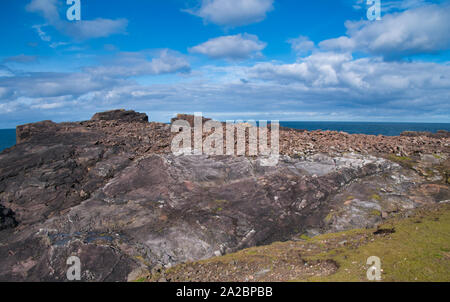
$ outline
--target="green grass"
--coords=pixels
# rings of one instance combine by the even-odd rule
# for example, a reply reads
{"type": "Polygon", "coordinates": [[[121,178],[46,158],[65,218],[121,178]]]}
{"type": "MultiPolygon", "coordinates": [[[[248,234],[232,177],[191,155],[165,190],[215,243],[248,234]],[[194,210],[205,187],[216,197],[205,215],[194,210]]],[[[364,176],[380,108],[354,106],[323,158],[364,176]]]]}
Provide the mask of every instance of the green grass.
{"type": "Polygon", "coordinates": [[[299,238],[303,240],[307,240],[305,241],[312,239],[310,237],[305,234],[302,234],[299,238]]]}
{"type": "Polygon", "coordinates": [[[370,196],[370,198],[378,201],[381,201],[382,199],[378,194],[374,194],[370,196]]]}
{"type": "MultiPolygon", "coordinates": [[[[367,268],[366,261],[371,256],[376,256],[381,259],[382,281],[450,281],[450,253],[446,252],[450,249],[450,207],[447,205],[435,212],[422,213],[417,216],[399,220],[392,221],[383,226],[387,228],[395,227],[396,233],[376,238],[360,246],[356,249],[336,249],[311,257],[315,259],[331,259],[337,262],[339,266],[338,271],[332,275],[308,279],[308,281],[367,281],[366,274],[367,268]]],[[[313,241],[318,241],[335,236],[345,236],[345,233],[314,237],[313,241]]],[[[373,230],[359,230],[366,233],[370,234],[373,230]]]]}
{"type": "Polygon", "coordinates": [[[380,211],[376,210],[372,210],[370,213],[371,216],[382,216],[382,213],[380,211]]]}
{"type": "Polygon", "coordinates": [[[393,154],[389,154],[388,157],[388,159],[399,164],[404,167],[409,168],[413,168],[415,163],[413,159],[409,157],[405,156],[398,156],[393,154]]]}
{"type": "MultiPolygon", "coordinates": [[[[165,274],[183,276],[187,266],[208,265],[208,271],[217,267],[221,270],[225,267],[229,269],[243,270],[240,274],[245,274],[245,267],[268,267],[275,271],[280,268],[272,263],[283,261],[291,261],[292,266],[303,265],[302,259],[306,262],[310,263],[326,261],[336,263],[338,268],[331,274],[318,273],[312,277],[299,275],[295,277],[280,269],[277,273],[286,274],[284,281],[310,281],[367,282],[367,259],[372,256],[376,256],[381,259],[382,281],[402,282],[407,281],[450,281],[450,204],[442,204],[431,207],[415,210],[413,214],[406,218],[401,214],[386,221],[378,230],[396,230],[392,233],[382,234],[373,234],[378,229],[356,229],[343,232],[326,234],[310,238],[306,236],[300,236],[301,241],[276,242],[269,245],[254,247],[222,256],[191,263],[178,265],[167,270],[165,274]]],[[[147,280],[158,281],[159,275],[154,275],[147,280]]],[[[209,280],[205,272],[204,280],[209,280]]]]}

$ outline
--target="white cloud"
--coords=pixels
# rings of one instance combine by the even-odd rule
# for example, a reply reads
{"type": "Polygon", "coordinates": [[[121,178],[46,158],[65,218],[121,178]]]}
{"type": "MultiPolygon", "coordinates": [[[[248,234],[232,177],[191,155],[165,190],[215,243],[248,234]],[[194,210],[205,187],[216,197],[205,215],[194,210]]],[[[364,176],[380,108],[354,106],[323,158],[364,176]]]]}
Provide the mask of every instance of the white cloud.
{"type": "Polygon", "coordinates": [[[256,78],[283,83],[296,82],[301,82],[312,87],[328,87],[340,84],[340,79],[338,75],[342,68],[342,66],[345,62],[349,62],[353,59],[350,54],[334,53],[316,53],[297,62],[298,63],[288,64],[260,63],[250,69],[250,75],[252,78],[256,78]]]}
{"type": "Polygon", "coordinates": [[[208,40],[208,41],[189,49],[190,53],[199,53],[215,59],[225,59],[236,60],[247,59],[252,57],[261,55],[261,51],[265,48],[267,44],[259,40],[257,36],[248,34],[239,34],[237,35],[224,36],[208,40]]]}
{"type": "MultiPolygon", "coordinates": [[[[31,72],[15,71],[5,66],[0,65],[0,101],[26,99],[32,101],[36,99],[46,101],[52,98],[66,98],[58,99],[58,103],[80,98],[85,98],[89,95],[97,95],[102,91],[117,91],[134,82],[129,78],[135,76],[167,74],[176,72],[185,73],[190,71],[190,64],[184,57],[173,51],[164,48],[164,50],[133,53],[121,53],[106,62],[102,65],[87,67],[81,72],[31,72]]],[[[144,96],[148,97],[155,92],[145,93],[145,89],[136,89],[134,96],[144,96]]],[[[47,104],[45,109],[51,109],[52,105],[47,104]]],[[[104,93],[100,96],[108,98],[108,94],[104,93]]],[[[33,108],[43,108],[39,104],[33,108]]]]}
{"type": "MultiPolygon", "coordinates": [[[[216,66],[211,62],[174,81],[137,81],[134,77],[191,71],[187,57],[169,50],[130,52],[102,56],[103,61],[97,65],[84,68],[81,72],[46,73],[16,71],[0,64],[0,122],[4,125],[8,121],[13,125],[18,124],[17,117],[26,122],[37,119],[75,120],[98,111],[117,108],[128,108],[149,113],[152,120],[158,119],[157,112],[164,112],[165,122],[171,117],[169,113],[199,111],[233,119],[249,117],[260,117],[297,120],[303,119],[342,120],[353,119],[411,121],[448,121],[450,109],[449,97],[450,77],[450,64],[446,63],[417,62],[382,60],[403,57],[409,54],[433,52],[448,48],[449,34],[449,21],[442,17],[448,13],[448,6],[429,5],[384,16],[380,22],[346,22],[348,35],[321,42],[318,50],[312,41],[303,36],[288,41],[299,56],[296,61],[291,63],[271,61],[241,64],[220,64],[216,66]],[[376,55],[364,58],[351,54],[355,51],[363,51],[376,55]]],[[[240,34],[216,38],[191,48],[190,52],[203,54],[213,58],[236,60],[260,56],[266,44],[253,35],[240,34]]],[[[49,17],[54,13],[50,10],[42,13],[49,17]]]]}
{"type": "Polygon", "coordinates": [[[361,0],[355,0],[355,3],[352,5],[353,9],[358,10],[362,9],[364,4],[363,2],[365,1],[361,0]]]}
{"type": "Polygon", "coordinates": [[[325,40],[319,43],[319,46],[324,49],[333,50],[347,51],[351,51],[355,49],[356,47],[356,42],[352,39],[348,37],[344,36],[341,36],[341,37],[333,39],[325,40]]]}
{"type": "Polygon", "coordinates": [[[35,29],[37,33],[41,40],[45,42],[49,42],[51,41],[51,37],[45,32],[42,29],[42,27],[48,26],[44,24],[45,25],[33,25],[32,28],[35,29]]]}
{"type": "Polygon", "coordinates": [[[84,20],[74,23],[69,23],[64,26],[64,30],[66,34],[77,39],[85,40],[86,39],[96,38],[107,37],[114,34],[125,34],[128,23],[128,19],[118,19],[114,20],[99,18],[94,20],[84,20]]]}
{"type": "Polygon", "coordinates": [[[29,108],[36,109],[44,109],[44,110],[48,109],[52,109],[64,107],[65,105],[67,105],[62,102],[58,102],[54,103],[39,103],[35,105],[33,105],[29,108]]]}
{"type": "MultiPolygon", "coordinates": [[[[83,20],[75,22],[70,22],[60,17],[59,7],[62,3],[55,0],[32,0],[26,7],[27,11],[42,15],[47,22],[49,26],[53,26],[57,30],[63,34],[78,40],[85,40],[95,38],[106,37],[115,34],[125,34],[128,23],[128,20],[122,18],[113,20],[109,19],[98,18],[94,20],[83,20]]],[[[42,29],[45,25],[34,25],[33,27],[43,41],[50,42],[51,38],[42,29]]]]}
{"type": "MultiPolygon", "coordinates": [[[[381,0],[382,14],[394,11],[402,11],[423,6],[430,4],[427,0],[393,0],[389,1],[385,0],[381,0]]],[[[356,10],[360,10],[364,8],[367,8],[373,4],[368,5],[366,0],[356,0],[352,6],[356,10]]]]}
{"type": "Polygon", "coordinates": [[[60,19],[58,9],[58,4],[57,0],[32,0],[31,2],[27,4],[26,9],[27,11],[40,13],[45,19],[52,23],[56,22],[60,19]]]}
{"type": "Polygon", "coordinates": [[[273,9],[273,0],[202,0],[200,8],[196,10],[187,10],[187,12],[200,17],[205,21],[223,26],[241,26],[259,22],[265,19],[267,13],[273,9]]]}
{"type": "Polygon", "coordinates": [[[292,49],[299,55],[302,56],[308,54],[315,49],[315,43],[308,38],[308,37],[300,35],[298,38],[291,39],[288,41],[291,45],[292,49]]]}
{"type": "Polygon", "coordinates": [[[427,95],[442,95],[440,102],[444,102],[450,86],[450,66],[433,63],[421,63],[387,62],[374,58],[355,59],[349,54],[329,52],[325,53],[316,53],[293,64],[260,63],[248,69],[250,78],[290,85],[297,83],[306,89],[336,89],[349,95],[357,95],[364,101],[374,101],[382,95],[386,101],[397,98],[420,97],[426,98],[427,95]]]}
{"type": "Polygon", "coordinates": [[[375,22],[365,21],[352,22],[346,21],[347,32],[347,36],[337,38],[323,41],[319,44],[321,48],[331,50],[355,51],[360,50],[375,55],[379,55],[389,60],[396,59],[411,55],[435,53],[450,48],[450,20],[448,17],[450,14],[450,5],[429,5],[418,8],[383,16],[383,20],[375,22]]]}
{"type": "Polygon", "coordinates": [[[186,73],[190,72],[190,64],[182,55],[174,51],[168,49],[164,49],[156,53],[150,52],[127,52],[121,53],[116,57],[111,60],[107,61],[101,66],[91,67],[85,69],[90,74],[98,76],[119,77],[128,77],[146,75],[155,75],[180,72],[181,73],[186,73]]]}
{"type": "Polygon", "coordinates": [[[425,0],[399,0],[395,1],[381,1],[382,9],[383,12],[389,12],[398,10],[403,11],[401,10],[406,10],[414,8],[417,8],[428,4],[430,3],[425,0]]]}
{"type": "Polygon", "coordinates": [[[77,96],[93,91],[102,89],[111,85],[118,84],[118,81],[103,77],[98,77],[85,73],[53,73],[55,72],[41,73],[38,72],[34,73],[29,73],[21,74],[5,78],[0,78],[0,87],[7,87],[12,90],[15,97],[23,96],[32,98],[41,97],[52,97],[68,95],[77,96]]]}
{"type": "MultiPolygon", "coordinates": [[[[109,69],[86,70],[82,73],[33,73],[0,79],[0,105],[0,116],[6,109],[10,116],[35,119],[38,114],[43,119],[53,118],[57,115],[60,121],[79,118],[97,111],[116,108],[129,108],[150,113],[151,119],[158,119],[155,112],[163,110],[170,112],[190,112],[195,111],[210,112],[236,119],[235,114],[242,113],[239,118],[247,116],[293,119],[360,119],[381,120],[385,118],[428,121],[438,118],[442,121],[448,120],[450,109],[448,88],[450,84],[450,64],[409,62],[388,62],[375,58],[354,59],[350,53],[317,52],[292,64],[268,62],[247,66],[228,65],[220,66],[209,65],[201,67],[188,77],[174,83],[154,84],[141,84],[125,78],[143,72],[130,69],[109,69]],[[240,79],[248,79],[245,83],[240,79]]],[[[121,55],[114,64],[121,66],[142,64],[142,54],[129,53],[121,55]]],[[[9,119],[5,112],[1,118],[9,119]]],[[[107,68],[111,61],[102,66],[107,68]]]]}

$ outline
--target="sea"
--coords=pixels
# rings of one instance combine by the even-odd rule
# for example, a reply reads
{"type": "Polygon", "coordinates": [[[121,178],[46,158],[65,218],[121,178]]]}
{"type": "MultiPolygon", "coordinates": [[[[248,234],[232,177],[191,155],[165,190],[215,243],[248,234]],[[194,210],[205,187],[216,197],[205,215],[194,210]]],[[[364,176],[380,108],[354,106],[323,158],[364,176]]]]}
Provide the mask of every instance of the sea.
{"type": "Polygon", "coordinates": [[[0,152],[7,148],[9,148],[15,145],[16,143],[16,130],[14,129],[0,129],[0,152]]]}
{"type": "MultiPolygon", "coordinates": [[[[326,130],[341,131],[353,134],[381,135],[390,136],[397,136],[406,131],[421,131],[436,132],[439,130],[445,130],[450,131],[450,123],[400,123],[378,122],[300,122],[291,121],[289,122],[280,122],[280,126],[297,129],[314,130],[326,130]]],[[[0,129],[0,152],[15,145],[16,143],[16,134],[15,129],[0,129]]]]}

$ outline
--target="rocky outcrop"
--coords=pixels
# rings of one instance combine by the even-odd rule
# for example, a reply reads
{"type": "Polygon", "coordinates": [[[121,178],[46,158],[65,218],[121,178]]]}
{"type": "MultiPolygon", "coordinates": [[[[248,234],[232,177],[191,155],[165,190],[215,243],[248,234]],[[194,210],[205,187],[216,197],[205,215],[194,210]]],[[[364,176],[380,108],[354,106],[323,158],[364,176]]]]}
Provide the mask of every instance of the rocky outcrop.
{"type": "Polygon", "coordinates": [[[332,132],[306,132],[281,130],[282,155],[276,167],[263,167],[258,158],[229,156],[176,156],[169,153],[172,135],[169,124],[147,123],[136,114],[121,115],[116,113],[97,114],[91,121],[65,123],[44,122],[18,127],[19,144],[0,154],[0,280],[66,281],[67,257],[74,255],[80,258],[82,265],[82,279],[86,281],[126,281],[142,272],[183,262],[214,257],[249,247],[287,240],[302,234],[313,235],[332,231],[373,226],[394,213],[426,204],[450,200],[450,192],[444,180],[448,158],[445,139],[424,138],[423,145],[406,136],[397,143],[407,152],[416,148],[425,154],[433,147],[435,155],[420,156],[405,165],[402,157],[379,156],[391,143],[390,138],[350,135],[332,132]],[[361,152],[352,152],[350,142],[359,142],[365,146],[361,152]],[[375,144],[380,149],[373,153],[369,147],[375,144]],[[432,173],[432,182],[422,173],[432,173]],[[340,142],[341,149],[329,147],[340,142]],[[324,150],[328,140],[328,150],[324,150]]]}
{"type": "Polygon", "coordinates": [[[422,137],[441,138],[450,138],[450,132],[445,130],[439,130],[435,133],[429,132],[421,132],[407,131],[403,132],[400,134],[401,136],[410,137],[418,137],[422,136],[422,137]]]}
{"type": "Polygon", "coordinates": [[[127,111],[123,109],[119,110],[116,110],[99,113],[95,114],[92,118],[91,120],[94,121],[98,121],[103,120],[108,121],[115,120],[113,121],[134,122],[148,122],[148,117],[146,114],[142,113],[138,113],[134,111],[127,111]]]}
{"type": "MultiPolygon", "coordinates": [[[[194,127],[194,115],[182,114],[177,114],[177,116],[176,117],[171,119],[171,123],[173,123],[178,120],[181,120],[186,121],[191,125],[189,126],[194,127]]],[[[212,120],[204,117],[202,117],[202,118],[202,122],[203,124],[206,122],[212,120]]]]}
{"type": "Polygon", "coordinates": [[[57,124],[51,121],[43,121],[36,123],[23,125],[16,127],[16,140],[17,144],[20,144],[32,138],[32,137],[37,138],[42,136],[44,137],[55,132],[58,127],[57,124]]]}
{"type": "Polygon", "coordinates": [[[280,147],[283,153],[292,156],[300,156],[313,154],[319,152],[337,154],[348,152],[354,152],[366,154],[391,154],[399,156],[416,156],[421,154],[446,153],[450,153],[450,138],[429,136],[393,136],[353,134],[349,134],[344,132],[330,131],[308,131],[300,133],[294,130],[289,130],[280,132],[280,147]]]}

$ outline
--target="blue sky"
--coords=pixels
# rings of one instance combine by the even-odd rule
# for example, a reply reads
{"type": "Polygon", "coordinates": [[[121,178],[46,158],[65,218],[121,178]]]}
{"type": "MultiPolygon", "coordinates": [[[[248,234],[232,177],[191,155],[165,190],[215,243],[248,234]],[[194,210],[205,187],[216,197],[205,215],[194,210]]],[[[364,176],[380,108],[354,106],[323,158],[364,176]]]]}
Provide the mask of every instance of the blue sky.
{"type": "Polygon", "coordinates": [[[0,57],[0,128],[10,128],[20,124],[47,119],[56,121],[85,120],[98,111],[125,108],[148,113],[151,120],[167,122],[176,113],[202,112],[207,116],[222,120],[231,119],[271,119],[286,120],[450,122],[450,1],[407,0],[403,1],[381,0],[381,21],[368,21],[366,0],[153,0],[81,0],[81,21],[68,21],[66,0],[3,0],[0,11],[1,42],[0,57]]]}

